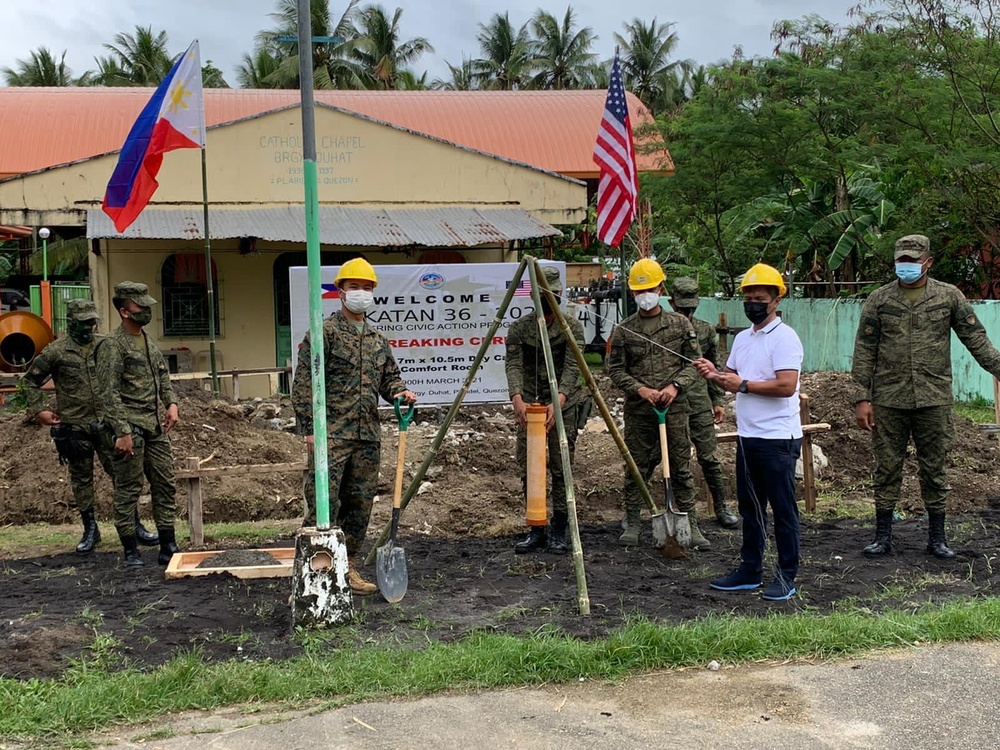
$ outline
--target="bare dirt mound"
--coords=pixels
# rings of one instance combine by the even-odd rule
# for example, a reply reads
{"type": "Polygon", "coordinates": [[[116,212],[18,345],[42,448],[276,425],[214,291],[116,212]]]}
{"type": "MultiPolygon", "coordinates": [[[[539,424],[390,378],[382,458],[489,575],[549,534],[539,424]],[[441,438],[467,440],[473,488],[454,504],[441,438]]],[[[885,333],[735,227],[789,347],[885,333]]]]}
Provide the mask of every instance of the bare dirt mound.
{"type": "MultiPolygon", "coordinates": [[[[515,431],[509,406],[463,406],[427,476],[428,484],[403,516],[403,526],[419,533],[453,536],[501,536],[524,528],[524,509],[514,451],[515,431]]],[[[290,431],[294,414],[286,397],[235,404],[211,399],[205,392],[187,385],[180,397],[181,422],[172,433],[175,460],[190,456],[208,460],[206,467],[304,461],[304,443],[290,431]]],[[[65,522],[75,520],[66,470],[58,465],[47,427],[24,423],[22,415],[8,414],[0,419],[0,523],[65,522]]],[[[855,427],[850,376],[842,373],[810,373],[803,375],[802,390],[810,395],[813,422],[829,422],[833,429],[814,438],[831,463],[817,475],[819,491],[830,498],[824,507],[834,510],[842,502],[871,502],[871,477],[874,466],[870,433],[855,427]]],[[[207,522],[295,518],[302,514],[301,475],[287,472],[217,478],[206,481],[205,518],[207,522]]],[[[586,523],[607,523],[620,516],[624,465],[611,437],[600,427],[595,407],[589,429],[580,434],[573,468],[579,517],[586,523]]],[[[954,512],[985,508],[1000,479],[1000,443],[984,436],[973,423],[955,415],[955,444],[948,461],[953,490],[948,507],[954,512]]],[[[382,462],[372,523],[380,524],[387,520],[396,459],[397,428],[392,413],[383,414],[382,462]]],[[[445,410],[421,408],[409,432],[406,478],[407,483],[430,450],[445,410]]],[[[922,514],[915,458],[910,454],[905,469],[901,511],[922,514]]],[[[111,518],[111,482],[97,470],[98,517],[111,518]]],[[[596,375],[603,394],[620,423],[620,393],[602,372],[596,375]]],[[[735,446],[726,444],[718,449],[734,496],[735,446]]],[[[186,515],[185,483],[179,483],[178,509],[186,515]]],[[[735,430],[730,400],[722,430],[735,430]]],[[[692,470],[699,480],[701,471],[693,461],[692,470]]]]}

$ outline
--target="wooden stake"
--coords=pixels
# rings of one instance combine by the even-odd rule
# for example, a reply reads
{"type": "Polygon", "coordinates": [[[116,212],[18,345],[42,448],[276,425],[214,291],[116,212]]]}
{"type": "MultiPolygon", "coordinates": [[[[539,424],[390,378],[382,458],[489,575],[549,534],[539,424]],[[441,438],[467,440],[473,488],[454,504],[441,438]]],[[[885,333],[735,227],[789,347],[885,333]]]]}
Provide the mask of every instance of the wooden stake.
{"type": "Polygon", "coordinates": [[[188,507],[190,538],[191,544],[197,546],[204,544],[203,520],[203,502],[201,477],[199,472],[200,468],[200,462],[198,458],[185,458],[184,465],[186,470],[195,474],[187,479],[188,485],[188,507]]]}
{"type": "MultiPolygon", "coordinates": [[[[562,463],[565,488],[567,509],[572,545],[572,554],[578,590],[578,603],[580,614],[584,616],[590,616],[590,605],[575,500],[575,494],[570,455],[563,416],[558,397],[558,381],[546,323],[543,313],[538,286],[542,274],[535,259],[531,259],[527,267],[531,284],[531,291],[548,378],[562,463]]],[[[551,309],[555,310],[558,306],[550,293],[549,302],[551,309]]],[[[568,340],[572,339],[572,334],[564,333],[568,340]]]]}
{"type": "Polygon", "coordinates": [[[993,382],[994,405],[995,415],[995,424],[1000,424],[1000,380],[994,375],[993,382]]]}
{"type": "MultiPolygon", "coordinates": [[[[811,434],[803,432],[801,456],[803,465],[803,480],[805,493],[805,508],[807,512],[814,513],[816,509],[816,495],[814,481],[814,474],[812,440],[811,434]]],[[[808,395],[800,393],[800,421],[802,425],[811,424],[811,415],[810,400],[808,395]]]]}

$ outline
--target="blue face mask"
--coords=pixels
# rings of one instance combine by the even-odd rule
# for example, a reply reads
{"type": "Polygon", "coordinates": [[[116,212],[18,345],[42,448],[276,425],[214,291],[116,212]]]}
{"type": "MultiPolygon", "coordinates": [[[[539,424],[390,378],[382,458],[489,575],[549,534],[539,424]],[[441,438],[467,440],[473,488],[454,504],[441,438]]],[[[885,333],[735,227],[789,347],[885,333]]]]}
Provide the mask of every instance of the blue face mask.
{"type": "Polygon", "coordinates": [[[923,263],[899,262],[895,264],[896,274],[900,281],[906,284],[911,284],[917,282],[924,274],[923,263]]]}

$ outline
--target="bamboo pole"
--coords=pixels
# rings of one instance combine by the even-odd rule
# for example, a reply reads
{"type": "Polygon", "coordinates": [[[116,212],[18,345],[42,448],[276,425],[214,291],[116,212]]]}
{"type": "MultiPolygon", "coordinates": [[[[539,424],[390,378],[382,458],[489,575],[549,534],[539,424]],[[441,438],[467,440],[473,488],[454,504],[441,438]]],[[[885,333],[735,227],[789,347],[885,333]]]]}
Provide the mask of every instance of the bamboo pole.
{"type": "MultiPolygon", "coordinates": [[[[544,316],[538,286],[538,280],[542,275],[539,271],[537,260],[532,258],[527,267],[531,284],[531,291],[548,378],[559,445],[565,484],[566,501],[572,544],[572,555],[578,590],[578,603],[580,614],[584,616],[590,616],[590,605],[575,500],[575,495],[570,455],[566,430],[558,397],[559,393],[547,323],[544,316]]],[[[555,301],[550,299],[549,303],[553,310],[558,306],[555,301]]],[[[564,333],[568,340],[573,334],[564,333]]]]}
{"type": "Polygon", "coordinates": [[[658,511],[638,468],[617,427],[590,371],[583,354],[572,335],[564,316],[555,301],[554,297],[544,277],[540,275],[539,286],[550,302],[564,334],[567,338],[568,347],[574,354],[586,383],[592,394],[600,412],[625,462],[627,467],[638,487],[641,496],[653,513],[658,511]]]}
{"type": "MultiPolygon", "coordinates": [[[[429,452],[415,474],[400,502],[401,511],[405,509],[419,487],[420,483],[436,457],[445,436],[456,416],[459,408],[475,378],[485,354],[501,324],[515,292],[520,282],[528,262],[526,258],[521,260],[516,270],[512,281],[498,309],[487,335],[483,337],[482,343],[463,384],[435,437],[429,452]]],[[[365,559],[365,564],[370,566],[374,562],[377,548],[385,543],[389,535],[391,522],[385,525],[365,559]]]]}

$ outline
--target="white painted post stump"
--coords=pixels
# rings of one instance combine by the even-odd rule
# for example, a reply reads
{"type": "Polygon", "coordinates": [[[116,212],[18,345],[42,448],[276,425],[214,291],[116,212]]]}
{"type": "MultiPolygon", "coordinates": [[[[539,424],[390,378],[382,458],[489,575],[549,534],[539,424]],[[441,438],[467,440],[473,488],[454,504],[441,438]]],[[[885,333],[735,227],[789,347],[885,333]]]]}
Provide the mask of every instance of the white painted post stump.
{"type": "Polygon", "coordinates": [[[336,528],[322,531],[314,528],[301,530],[296,539],[293,579],[292,620],[295,627],[318,628],[350,622],[353,617],[352,595],[348,581],[348,558],[345,539],[342,531],[336,528]]]}

